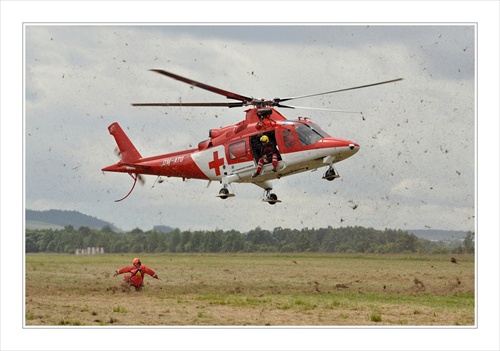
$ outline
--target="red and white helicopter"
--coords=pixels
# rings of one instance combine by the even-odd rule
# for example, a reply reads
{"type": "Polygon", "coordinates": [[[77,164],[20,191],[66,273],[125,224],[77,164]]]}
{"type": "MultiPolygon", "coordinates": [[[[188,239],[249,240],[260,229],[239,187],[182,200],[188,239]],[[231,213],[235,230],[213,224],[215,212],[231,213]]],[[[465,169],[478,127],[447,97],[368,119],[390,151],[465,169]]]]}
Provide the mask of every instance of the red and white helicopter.
{"type": "Polygon", "coordinates": [[[322,95],[363,88],[400,81],[402,78],[360,86],[301,96],[268,100],[249,97],[230,92],[159,69],[153,71],[199,88],[219,94],[236,101],[226,102],[134,103],[133,106],[144,106],[237,107],[247,107],[245,119],[236,124],[209,131],[209,139],[200,142],[196,148],[150,157],[142,157],[118,123],[112,123],[108,128],[111,135],[115,138],[121,159],[118,163],[105,167],[101,171],[127,173],[135,180],[127,196],[115,201],[120,201],[129,196],[142,174],[189,179],[197,179],[220,182],[222,186],[217,196],[224,200],[235,195],[229,189],[230,183],[252,183],[264,189],[263,201],[273,205],[280,201],[273,192],[270,181],[302,172],[314,170],[321,167],[327,167],[322,179],[331,181],[339,176],[333,165],[346,159],[359,152],[359,144],[350,140],[335,138],[329,135],[308,118],[300,117],[295,120],[289,120],[274,108],[293,108],[297,106],[283,105],[284,102],[296,99],[322,95]],[[257,175],[256,170],[260,159],[261,139],[265,135],[270,143],[275,145],[274,166],[269,158],[269,163],[263,165],[257,175]]]}

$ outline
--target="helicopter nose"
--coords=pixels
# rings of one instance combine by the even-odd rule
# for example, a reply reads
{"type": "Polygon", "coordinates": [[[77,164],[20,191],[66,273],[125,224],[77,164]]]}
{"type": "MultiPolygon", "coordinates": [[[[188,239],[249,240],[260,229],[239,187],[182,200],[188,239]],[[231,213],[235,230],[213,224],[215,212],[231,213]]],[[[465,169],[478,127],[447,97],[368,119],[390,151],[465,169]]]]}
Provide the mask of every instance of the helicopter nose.
{"type": "Polygon", "coordinates": [[[349,144],[349,149],[352,150],[356,149],[356,153],[359,149],[359,144],[352,142],[350,143],[349,144]]]}

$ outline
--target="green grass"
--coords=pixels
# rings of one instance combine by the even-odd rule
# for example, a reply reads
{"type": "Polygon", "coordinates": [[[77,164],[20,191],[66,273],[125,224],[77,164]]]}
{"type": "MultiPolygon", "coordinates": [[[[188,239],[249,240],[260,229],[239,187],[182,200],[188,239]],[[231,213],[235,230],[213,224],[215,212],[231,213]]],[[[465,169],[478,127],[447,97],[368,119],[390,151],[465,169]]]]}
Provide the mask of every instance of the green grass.
{"type": "Polygon", "coordinates": [[[380,312],[373,312],[370,317],[370,319],[372,322],[376,322],[377,323],[382,321],[382,317],[380,312]]]}
{"type": "Polygon", "coordinates": [[[236,255],[210,254],[140,255],[142,262],[157,272],[162,281],[146,277],[144,290],[139,293],[121,288],[122,276],[113,277],[113,271],[129,264],[136,255],[110,254],[90,256],[27,254],[26,259],[26,325],[234,325],[335,326],[340,325],[471,326],[475,324],[475,291],[474,260],[472,256],[459,256],[460,266],[450,264],[449,257],[439,256],[300,254],[244,254],[236,255]]]}

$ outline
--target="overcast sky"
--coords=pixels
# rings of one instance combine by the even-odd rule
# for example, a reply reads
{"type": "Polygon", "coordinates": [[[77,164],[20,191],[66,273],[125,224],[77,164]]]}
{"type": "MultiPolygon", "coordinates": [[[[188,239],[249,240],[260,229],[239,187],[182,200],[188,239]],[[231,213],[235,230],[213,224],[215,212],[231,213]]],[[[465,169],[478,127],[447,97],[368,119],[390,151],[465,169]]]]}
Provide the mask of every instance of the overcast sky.
{"type": "Polygon", "coordinates": [[[471,24],[437,25],[227,25],[54,25],[26,24],[25,29],[25,82],[26,208],[36,210],[75,210],[110,222],[124,230],[139,228],[149,231],[155,225],[166,225],[183,229],[232,229],[247,231],[258,226],[266,229],[287,228],[357,226],[400,229],[419,229],[474,230],[475,172],[475,26],[471,24]],[[290,119],[308,115],[334,137],[354,140],[361,145],[360,153],[336,166],[342,178],[329,182],[321,179],[323,170],[293,176],[273,182],[274,191],[283,202],[273,207],[261,202],[262,190],[252,184],[233,184],[236,197],[223,201],[216,197],[220,186],[214,183],[207,189],[207,181],[170,179],[158,184],[152,175],[123,202],[113,202],[128,193],[133,180],[125,174],[102,174],[101,168],[116,162],[114,139],[108,134],[107,126],[117,120],[144,157],[194,147],[207,137],[209,129],[239,122],[244,118],[244,109],[131,107],[132,102],[196,101],[225,101],[223,97],[148,71],[153,68],[163,69],[240,94],[268,98],[295,96],[339,89],[403,77],[401,82],[354,91],[299,100],[295,105],[313,107],[362,111],[365,119],[356,114],[299,109],[281,111],[290,119]]]}
{"type": "MultiPolygon", "coordinates": [[[[259,225],[269,230],[277,226],[293,228],[355,225],[399,229],[422,228],[475,230],[473,215],[477,209],[478,253],[477,328],[327,329],[274,329],[270,330],[238,329],[140,329],[144,349],[234,349],[240,347],[251,349],[324,349],[334,347],[345,349],[498,349],[498,154],[499,3],[495,1],[243,2],[140,2],[1,1],[1,234],[1,269],[24,266],[22,226],[24,208],[76,210],[111,222],[125,230],[137,227],[148,230],[158,223],[186,229],[251,229],[259,225]],[[113,139],[106,129],[114,120],[121,123],[144,157],[187,148],[207,138],[208,129],[236,123],[244,117],[242,109],[191,109],[133,108],[130,102],[155,101],[220,101],[224,98],[147,71],[157,67],[240,94],[269,98],[310,94],[401,77],[404,82],[298,101],[299,105],[363,111],[364,116],[307,110],[282,111],[290,118],[307,115],[334,136],[354,140],[362,146],[355,156],[336,165],[342,177],[330,183],[321,179],[322,171],[300,174],[274,182],[275,191],[284,202],[273,207],[260,202],[261,188],[246,184],[234,184],[236,197],[223,201],[215,197],[220,186],[202,181],[170,179],[153,187],[154,176],[122,203],[113,202],[128,192],[132,182],[126,174],[102,174],[101,168],[115,162],[113,139]],[[259,25],[230,27],[79,25],[75,23],[125,23],[132,22],[244,22],[331,23],[327,26],[273,27],[259,25]],[[374,339],[384,342],[374,346],[374,339]]],[[[1,275],[2,345],[5,349],[130,349],[130,330],[23,329],[23,273],[1,275]]]]}

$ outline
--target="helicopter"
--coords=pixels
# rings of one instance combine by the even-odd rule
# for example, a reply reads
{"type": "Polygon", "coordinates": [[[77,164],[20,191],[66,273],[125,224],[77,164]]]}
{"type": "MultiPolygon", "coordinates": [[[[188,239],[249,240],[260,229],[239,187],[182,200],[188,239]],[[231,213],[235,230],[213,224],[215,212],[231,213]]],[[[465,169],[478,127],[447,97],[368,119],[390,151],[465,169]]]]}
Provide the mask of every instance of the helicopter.
{"type": "Polygon", "coordinates": [[[131,194],[138,180],[143,183],[142,175],[154,175],[158,177],[176,177],[185,180],[190,179],[209,180],[208,186],[214,181],[219,182],[222,187],[216,196],[224,200],[235,196],[228,186],[233,183],[253,183],[264,190],[262,200],[272,205],[281,202],[273,191],[271,181],[307,171],[313,171],[322,167],[326,168],[322,178],[330,182],[340,176],[333,165],[348,158],[359,152],[360,145],[354,141],[332,137],[317,124],[307,117],[299,117],[294,120],[290,120],[280,113],[277,108],[293,109],[298,107],[283,103],[291,100],[341,92],[396,82],[403,78],[314,94],[283,98],[259,99],[238,94],[212,86],[160,69],[150,69],[152,71],[199,88],[218,94],[235,101],[221,102],[132,103],[132,106],[181,107],[248,107],[245,111],[245,119],[235,124],[209,130],[209,138],[198,143],[198,147],[185,150],[143,158],[117,121],[108,126],[109,133],[114,137],[121,160],[115,164],[102,168],[102,172],[120,172],[129,174],[133,180],[132,188],[123,198],[114,201],[122,201],[131,194]],[[272,155],[261,155],[263,146],[273,145],[272,155]]]}

